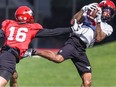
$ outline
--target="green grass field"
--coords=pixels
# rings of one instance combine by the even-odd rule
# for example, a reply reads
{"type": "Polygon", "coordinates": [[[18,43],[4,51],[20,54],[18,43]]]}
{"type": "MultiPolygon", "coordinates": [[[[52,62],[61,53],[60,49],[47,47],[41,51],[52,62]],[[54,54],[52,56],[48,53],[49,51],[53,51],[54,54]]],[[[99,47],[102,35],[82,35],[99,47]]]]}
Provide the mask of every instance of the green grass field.
{"type": "MultiPolygon", "coordinates": [[[[80,87],[81,81],[80,77],[76,69],[70,60],[68,60],[62,63],[58,64],[56,64],[52,62],[45,59],[38,57],[40,58],[28,58],[21,60],[19,64],[17,65],[17,69],[19,76],[18,80],[19,82],[19,87],[80,87]]],[[[87,50],[87,54],[89,58],[92,67],[93,73],[93,82],[92,87],[116,87],[116,42],[114,42],[110,43],[101,45],[88,49],[87,50]]]]}

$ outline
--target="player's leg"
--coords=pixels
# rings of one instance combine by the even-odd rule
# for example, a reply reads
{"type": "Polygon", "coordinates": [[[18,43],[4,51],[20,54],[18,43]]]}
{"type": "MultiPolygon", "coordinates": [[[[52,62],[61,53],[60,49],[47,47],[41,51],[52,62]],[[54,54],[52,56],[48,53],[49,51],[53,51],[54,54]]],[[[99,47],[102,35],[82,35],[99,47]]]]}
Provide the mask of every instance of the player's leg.
{"type": "MultiPolygon", "coordinates": [[[[3,79],[4,74],[3,76],[4,71],[0,69],[0,87],[5,87],[6,83],[7,85],[7,81],[4,77],[3,79]]],[[[0,50],[0,55],[2,55],[2,52],[0,50]]],[[[1,59],[0,59],[1,62],[3,60],[1,59]]],[[[0,66],[1,66],[1,65],[0,64],[0,66]]]]}
{"type": "Polygon", "coordinates": [[[92,82],[92,74],[90,73],[85,73],[81,76],[83,83],[82,81],[82,86],[80,87],[90,87],[92,82]]]}
{"type": "Polygon", "coordinates": [[[18,80],[17,82],[18,78],[18,73],[15,71],[12,76],[11,75],[10,82],[9,83],[10,87],[18,87],[18,80]]]}
{"type": "Polygon", "coordinates": [[[8,81],[4,78],[1,76],[0,77],[0,87],[5,87],[8,81]]]}
{"type": "Polygon", "coordinates": [[[57,54],[49,50],[43,50],[45,51],[37,50],[36,49],[35,54],[39,56],[41,56],[47,59],[56,63],[60,63],[64,61],[65,59],[70,58],[70,56],[73,50],[73,47],[69,44],[70,45],[65,45],[65,46],[61,48],[57,54]]]}
{"type": "Polygon", "coordinates": [[[11,74],[10,72],[2,68],[2,65],[0,68],[0,87],[5,87],[8,82],[10,78],[11,74]],[[3,69],[3,70],[2,71],[2,69],[3,69]]]}
{"type": "Polygon", "coordinates": [[[37,55],[49,60],[55,62],[56,63],[60,63],[64,61],[64,58],[60,55],[57,54],[52,51],[48,50],[39,50],[35,49],[36,51],[35,50],[35,55],[37,55]]]}
{"type": "Polygon", "coordinates": [[[60,55],[58,55],[52,51],[48,50],[44,50],[32,49],[28,49],[25,53],[23,57],[23,58],[30,57],[36,55],[40,56],[51,61],[55,62],[56,63],[60,63],[64,61],[64,58],[60,55]]]}
{"type": "Polygon", "coordinates": [[[0,87],[5,87],[8,82],[9,81],[12,74],[15,70],[16,60],[15,56],[10,53],[6,51],[2,51],[0,54],[0,87]]]}
{"type": "Polygon", "coordinates": [[[81,51],[83,52],[79,51],[81,52],[75,51],[76,53],[75,54],[75,58],[73,59],[71,59],[74,64],[76,67],[78,71],[80,76],[81,76],[82,82],[82,83],[81,87],[90,87],[92,82],[92,77],[90,64],[88,59],[85,53],[86,52],[81,51]]]}

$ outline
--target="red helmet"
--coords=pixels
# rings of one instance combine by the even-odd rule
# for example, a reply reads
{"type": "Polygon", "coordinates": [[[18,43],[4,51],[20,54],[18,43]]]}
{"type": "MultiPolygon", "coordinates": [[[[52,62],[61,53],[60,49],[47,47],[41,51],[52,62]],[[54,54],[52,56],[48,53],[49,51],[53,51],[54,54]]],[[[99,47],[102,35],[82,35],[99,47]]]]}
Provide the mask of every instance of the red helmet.
{"type": "Polygon", "coordinates": [[[114,3],[110,0],[104,0],[100,2],[99,5],[101,7],[106,7],[106,6],[111,8],[115,10],[116,10],[116,7],[114,3]]]}
{"type": "Polygon", "coordinates": [[[16,21],[20,22],[21,23],[30,23],[34,22],[33,13],[31,9],[29,7],[25,6],[21,6],[16,10],[15,15],[16,21]]]}
{"type": "MultiPolygon", "coordinates": [[[[112,18],[115,14],[116,8],[115,4],[110,0],[105,0],[101,1],[98,5],[100,7],[101,7],[103,12],[106,11],[110,12],[111,18],[112,18]]],[[[111,19],[110,18],[108,19],[104,17],[103,18],[103,19],[107,20],[111,19]]]]}

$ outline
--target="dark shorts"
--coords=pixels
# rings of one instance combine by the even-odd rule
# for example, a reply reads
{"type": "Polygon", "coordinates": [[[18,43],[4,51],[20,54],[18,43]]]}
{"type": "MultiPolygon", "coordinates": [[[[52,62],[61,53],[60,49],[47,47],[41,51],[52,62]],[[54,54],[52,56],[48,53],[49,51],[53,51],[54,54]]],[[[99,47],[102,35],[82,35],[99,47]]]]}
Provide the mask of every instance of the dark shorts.
{"type": "Polygon", "coordinates": [[[15,70],[16,63],[16,59],[14,55],[11,53],[7,51],[4,51],[0,52],[0,76],[1,76],[7,80],[8,81],[15,70]]]}
{"type": "Polygon", "coordinates": [[[85,50],[84,50],[80,47],[76,47],[76,48],[72,45],[70,44],[65,45],[62,49],[61,47],[60,51],[58,53],[58,54],[62,55],[65,60],[67,59],[71,59],[74,64],[76,67],[80,75],[80,76],[85,73],[88,72],[92,73],[91,72],[91,70],[90,63],[85,52],[85,50]]]}

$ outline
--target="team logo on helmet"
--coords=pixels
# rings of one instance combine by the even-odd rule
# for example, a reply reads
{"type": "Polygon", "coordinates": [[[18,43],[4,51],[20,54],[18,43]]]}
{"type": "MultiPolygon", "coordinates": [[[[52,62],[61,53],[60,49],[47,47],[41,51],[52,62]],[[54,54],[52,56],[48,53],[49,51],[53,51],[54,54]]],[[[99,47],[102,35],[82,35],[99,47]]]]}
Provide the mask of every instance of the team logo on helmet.
{"type": "Polygon", "coordinates": [[[28,7],[26,6],[21,6],[16,10],[15,15],[16,21],[23,23],[30,23],[34,21],[33,14],[32,10],[28,7]]]}

